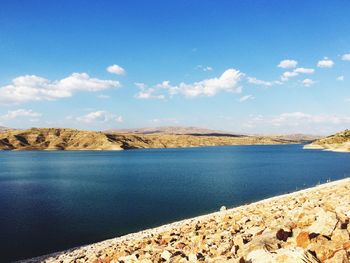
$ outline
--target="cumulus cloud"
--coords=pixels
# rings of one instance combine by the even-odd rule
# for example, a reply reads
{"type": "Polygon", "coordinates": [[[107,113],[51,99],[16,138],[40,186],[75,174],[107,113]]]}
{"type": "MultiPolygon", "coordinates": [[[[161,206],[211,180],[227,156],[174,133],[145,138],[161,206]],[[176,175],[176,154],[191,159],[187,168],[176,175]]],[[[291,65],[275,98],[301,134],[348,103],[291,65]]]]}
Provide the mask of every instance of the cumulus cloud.
{"type": "Polygon", "coordinates": [[[0,117],[5,120],[10,120],[15,119],[20,117],[37,118],[42,116],[42,114],[34,111],[30,109],[19,109],[15,110],[9,111],[7,113],[0,117]]]}
{"type": "Polygon", "coordinates": [[[297,76],[300,74],[312,74],[316,71],[314,69],[310,68],[304,68],[300,67],[298,68],[297,68],[292,71],[288,71],[283,73],[281,77],[282,82],[283,81],[287,81],[289,78],[297,76]]]}
{"type": "Polygon", "coordinates": [[[118,81],[108,80],[103,80],[95,78],[91,78],[87,73],[73,73],[73,74],[60,80],[51,81],[42,77],[34,75],[27,75],[18,77],[12,80],[12,83],[8,85],[0,87],[0,104],[22,103],[31,101],[54,100],[62,98],[71,97],[73,93],[81,91],[90,92],[95,92],[107,89],[120,87],[120,83],[118,81]]]}
{"type": "Polygon", "coordinates": [[[342,60],[346,61],[350,61],[350,53],[346,53],[348,54],[343,54],[342,56],[342,60]]]}
{"type": "Polygon", "coordinates": [[[80,122],[87,123],[95,123],[118,122],[118,123],[123,122],[123,120],[122,116],[119,116],[115,114],[111,113],[107,111],[93,111],[95,112],[91,112],[83,116],[77,117],[76,120],[80,122]]]}
{"type": "Polygon", "coordinates": [[[326,56],[323,60],[318,61],[317,66],[321,68],[329,68],[333,67],[335,63],[330,59],[329,60],[326,56]]]}
{"type": "Polygon", "coordinates": [[[206,96],[208,97],[213,96],[220,92],[224,92],[239,93],[242,91],[242,87],[238,84],[244,75],[238,70],[232,69],[228,69],[220,76],[215,78],[207,79],[200,81],[188,84],[183,82],[178,85],[172,86],[169,81],[164,81],[152,87],[148,87],[145,83],[134,83],[139,88],[139,92],[136,94],[136,98],[143,99],[162,99],[166,98],[166,95],[171,97],[178,94],[182,95],[189,98],[192,98],[200,96],[206,96]]]}
{"type": "Polygon", "coordinates": [[[139,92],[135,95],[136,98],[141,99],[158,99],[162,100],[165,99],[165,95],[161,94],[156,94],[158,90],[158,87],[149,87],[144,83],[133,83],[139,88],[139,92]]]}
{"type": "Polygon", "coordinates": [[[125,75],[126,73],[125,69],[118,65],[114,64],[112,65],[107,67],[106,69],[109,73],[119,75],[125,75]]]}
{"type": "Polygon", "coordinates": [[[344,76],[342,75],[340,76],[339,76],[335,79],[338,81],[344,81],[344,76]]]}
{"type": "Polygon", "coordinates": [[[249,100],[253,100],[256,98],[252,95],[244,95],[246,96],[242,96],[239,100],[241,102],[243,102],[249,100]]]}
{"type": "Polygon", "coordinates": [[[311,79],[307,79],[309,78],[305,79],[302,81],[302,83],[305,87],[309,87],[315,83],[316,82],[311,79]]]}
{"type": "Polygon", "coordinates": [[[286,60],[283,60],[276,66],[284,69],[292,68],[295,68],[297,66],[298,62],[296,60],[284,59],[286,60]]]}

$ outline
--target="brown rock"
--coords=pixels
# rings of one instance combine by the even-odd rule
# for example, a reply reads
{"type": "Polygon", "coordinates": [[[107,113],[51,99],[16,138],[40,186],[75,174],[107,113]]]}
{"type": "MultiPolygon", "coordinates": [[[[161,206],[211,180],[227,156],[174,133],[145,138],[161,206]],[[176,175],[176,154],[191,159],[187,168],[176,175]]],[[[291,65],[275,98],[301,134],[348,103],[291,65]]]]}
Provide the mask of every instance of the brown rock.
{"type": "Polygon", "coordinates": [[[308,232],[301,232],[296,238],[296,242],[298,247],[306,248],[310,243],[309,234],[308,232]]]}
{"type": "Polygon", "coordinates": [[[282,229],[278,230],[276,234],[276,238],[279,240],[283,240],[284,242],[287,241],[288,238],[292,236],[292,232],[290,231],[286,231],[282,229]]]}

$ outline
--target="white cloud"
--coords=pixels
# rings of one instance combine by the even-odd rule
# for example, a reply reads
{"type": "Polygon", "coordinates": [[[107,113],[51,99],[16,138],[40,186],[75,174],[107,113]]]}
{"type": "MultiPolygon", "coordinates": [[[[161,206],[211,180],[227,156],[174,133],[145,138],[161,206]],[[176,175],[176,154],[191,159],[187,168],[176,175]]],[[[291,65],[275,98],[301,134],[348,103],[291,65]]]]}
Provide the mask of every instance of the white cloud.
{"type": "Polygon", "coordinates": [[[274,85],[278,85],[283,84],[279,81],[268,81],[260,80],[254,77],[247,77],[248,82],[255,85],[258,85],[270,87],[274,85]]]}
{"type": "Polygon", "coordinates": [[[282,82],[283,81],[287,81],[289,78],[294,77],[300,75],[296,72],[292,71],[286,71],[288,72],[284,72],[281,77],[282,82]]]}
{"type": "Polygon", "coordinates": [[[37,118],[42,116],[42,114],[40,113],[34,112],[33,110],[29,109],[19,109],[15,110],[9,111],[4,115],[0,117],[5,120],[10,120],[15,119],[20,117],[37,118]]]}
{"type": "Polygon", "coordinates": [[[315,70],[311,68],[296,68],[294,71],[294,72],[304,74],[313,74],[315,70]]]}
{"type": "Polygon", "coordinates": [[[328,134],[336,132],[340,130],[346,129],[350,124],[350,117],[345,115],[346,116],[332,115],[315,115],[296,111],[298,112],[288,112],[273,116],[264,116],[260,115],[256,116],[250,116],[250,118],[245,124],[244,122],[244,127],[251,129],[252,127],[255,131],[255,132],[264,130],[270,132],[274,131],[276,133],[311,133],[320,134],[318,133],[328,134]]]}
{"type": "Polygon", "coordinates": [[[207,79],[189,84],[183,83],[183,82],[178,85],[172,86],[169,81],[165,81],[152,87],[148,87],[145,83],[134,83],[139,89],[139,91],[135,98],[144,99],[151,99],[153,98],[164,99],[166,95],[170,96],[170,97],[178,94],[183,95],[190,98],[201,96],[213,96],[220,92],[224,92],[239,93],[243,90],[239,83],[244,74],[237,70],[233,69],[228,69],[219,77],[207,79]]]}
{"type": "Polygon", "coordinates": [[[282,60],[278,65],[278,67],[286,69],[289,68],[295,68],[297,66],[298,62],[294,60],[286,59],[284,60],[282,60]]]}
{"type": "Polygon", "coordinates": [[[305,79],[302,81],[302,83],[305,87],[309,87],[315,83],[316,82],[311,79],[307,79],[309,78],[305,79]]]}
{"type": "Polygon", "coordinates": [[[246,96],[242,96],[239,100],[241,102],[243,102],[249,100],[253,100],[256,98],[252,95],[244,95],[246,96]]]}
{"type": "Polygon", "coordinates": [[[338,81],[344,81],[344,76],[342,75],[340,76],[339,76],[335,79],[338,81]]]}
{"type": "Polygon", "coordinates": [[[330,68],[334,66],[334,62],[330,59],[329,60],[326,56],[323,60],[318,61],[317,66],[321,68],[330,68]]]}
{"type": "Polygon", "coordinates": [[[288,71],[283,73],[281,77],[282,82],[283,81],[287,81],[289,78],[297,76],[300,74],[312,74],[316,71],[314,69],[310,68],[305,68],[299,67],[301,68],[297,68],[292,71],[288,71]]]}
{"type": "Polygon", "coordinates": [[[94,111],[96,112],[91,112],[83,116],[77,117],[76,120],[80,122],[87,123],[93,123],[100,122],[98,123],[115,122],[119,122],[117,123],[123,122],[123,118],[122,117],[106,111],[94,111]]]}
{"type": "Polygon", "coordinates": [[[141,99],[161,99],[161,100],[165,99],[165,95],[161,94],[157,95],[156,92],[157,92],[157,88],[148,87],[145,83],[133,83],[139,88],[139,92],[135,95],[136,98],[141,99]]]}
{"type": "Polygon", "coordinates": [[[63,79],[54,81],[50,81],[47,79],[33,75],[27,75],[18,77],[12,80],[11,84],[1,87],[0,88],[0,104],[22,103],[31,101],[54,100],[62,98],[71,97],[73,93],[81,91],[90,92],[95,92],[107,89],[120,87],[120,83],[118,81],[106,80],[102,80],[95,78],[91,78],[87,73],[73,73],[73,74],[63,79]]]}
{"type": "Polygon", "coordinates": [[[114,64],[112,65],[107,67],[106,70],[110,73],[118,75],[125,75],[126,73],[125,69],[118,65],[114,64]]]}
{"type": "Polygon", "coordinates": [[[210,66],[197,65],[196,68],[196,69],[204,71],[211,71],[214,69],[210,66]]]}
{"type": "Polygon", "coordinates": [[[342,55],[342,60],[346,61],[350,61],[350,53],[349,53],[342,55]]]}

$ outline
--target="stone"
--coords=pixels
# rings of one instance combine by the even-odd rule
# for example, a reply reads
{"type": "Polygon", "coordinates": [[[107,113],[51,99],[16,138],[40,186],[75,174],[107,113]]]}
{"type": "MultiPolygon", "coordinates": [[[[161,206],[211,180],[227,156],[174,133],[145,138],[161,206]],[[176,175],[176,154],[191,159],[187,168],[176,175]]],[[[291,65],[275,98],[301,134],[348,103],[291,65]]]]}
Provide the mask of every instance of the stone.
{"type": "Polygon", "coordinates": [[[292,232],[290,231],[286,231],[283,229],[279,229],[276,234],[276,238],[279,240],[281,240],[285,242],[286,242],[288,238],[292,236],[292,232]]]}
{"type": "Polygon", "coordinates": [[[169,251],[165,250],[161,253],[161,258],[167,261],[170,260],[170,259],[172,255],[169,251]]]}
{"type": "Polygon", "coordinates": [[[305,249],[310,244],[309,233],[304,231],[302,232],[300,232],[296,238],[296,243],[298,247],[301,247],[305,249]]]}
{"type": "Polygon", "coordinates": [[[220,209],[220,211],[226,211],[227,210],[225,206],[222,206],[220,209]]]}
{"type": "Polygon", "coordinates": [[[350,262],[347,256],[347,254],[345,250],[339,250],[341,251],[337,251],[334,255],[334,256],[324,261],[326,263],[348,263],[350,262]]]}
{"type": "Polygon", "coordinates": [[[335,214],[331,212],[321,209],[317,212],[316,217],[316,221],[309,227],[308,231],[311,233],[316,233],[324,235],[330,237],[336,226],[338,222],[338,221],[335,214]]]}

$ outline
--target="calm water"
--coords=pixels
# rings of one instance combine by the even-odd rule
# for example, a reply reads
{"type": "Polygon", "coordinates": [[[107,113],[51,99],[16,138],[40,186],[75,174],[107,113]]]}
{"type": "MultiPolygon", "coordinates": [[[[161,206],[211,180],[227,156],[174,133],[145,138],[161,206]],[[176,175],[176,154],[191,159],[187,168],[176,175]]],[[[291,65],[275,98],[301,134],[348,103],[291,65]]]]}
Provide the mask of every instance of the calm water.
{"type": "Polygon", "coordinates": [[[117,236],[181,219],[219,210],[222,205],[230,207],[313,185],[320,181],[340,179],[350,175],[350,154],[344,153],[325,152],[316,150],[303,150],[301,145],[282,145],[277,146],[236,146],[180,149],[156,149],[113,152],[0,152],[0,262],[22,259],[60,250],[117,236]]]}

